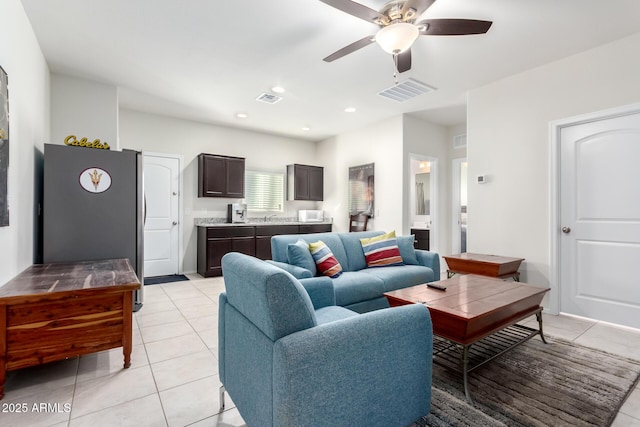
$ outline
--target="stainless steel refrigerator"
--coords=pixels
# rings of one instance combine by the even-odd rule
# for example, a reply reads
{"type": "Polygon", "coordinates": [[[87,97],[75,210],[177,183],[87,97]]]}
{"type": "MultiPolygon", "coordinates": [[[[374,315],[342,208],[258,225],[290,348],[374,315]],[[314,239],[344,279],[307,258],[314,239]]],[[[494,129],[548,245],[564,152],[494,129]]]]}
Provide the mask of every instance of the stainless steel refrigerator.
{"type": "MultiPolygon", "coordinates": [[[[52,144],[44,144],[43,234],[43,263],[66,262],[121,258],[128,258],[142,284],[143,280],[144,255],[143,250],[144,222],[144,207],[142,161],[142,153],[130,150],[117,151],[52,144]]],[[[134,296],[134,311],[140,310],[143,302],[143,285],[134,296]]]]}

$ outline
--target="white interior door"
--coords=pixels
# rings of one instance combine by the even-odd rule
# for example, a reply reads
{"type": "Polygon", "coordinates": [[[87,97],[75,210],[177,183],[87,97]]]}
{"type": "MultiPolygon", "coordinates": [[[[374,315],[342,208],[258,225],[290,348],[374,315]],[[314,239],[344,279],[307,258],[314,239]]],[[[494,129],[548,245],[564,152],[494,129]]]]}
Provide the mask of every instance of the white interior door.
{"type": "Polygon", "coordinates": [[[178,158],[144,153],[144,182],[146,202],[146,219],[144,231],[144,269],[146,277],[176,274],[180,273],[179,264],[180,233],[179,220],[180,199],[179,195],[180,187],[180,159],[178,158]]]}
{"type": "Polygon", "coordinates": [[[603,118],[562,128],[560,137],[560,311],[633,327],[640,328],[640,280],[636,266],[640,259],[640,169],[637,164],[640,159],[640,111],[633,114],[603,118]]]}

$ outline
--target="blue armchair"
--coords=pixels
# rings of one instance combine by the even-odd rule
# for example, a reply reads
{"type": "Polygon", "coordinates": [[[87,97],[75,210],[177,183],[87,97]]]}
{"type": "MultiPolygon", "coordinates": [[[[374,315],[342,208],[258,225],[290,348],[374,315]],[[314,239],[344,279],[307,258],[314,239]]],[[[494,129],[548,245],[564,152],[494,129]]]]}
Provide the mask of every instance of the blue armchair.
{"type": "Polygon", "coordinates": [[[410,305],[360,314],[335,305],[332,279],[309,281],[309,290],[289,273],[273,265],[243,254],[229,253],[222,258],[222,267],[226,290],[219,298],[219,369],[221,384],[221,406],[224,407],[224,392],[229,394],[248,426],[406,426],[429,412],[431,396],[432,352],[432,327],[428,310],[423,305],[410,305]]]}

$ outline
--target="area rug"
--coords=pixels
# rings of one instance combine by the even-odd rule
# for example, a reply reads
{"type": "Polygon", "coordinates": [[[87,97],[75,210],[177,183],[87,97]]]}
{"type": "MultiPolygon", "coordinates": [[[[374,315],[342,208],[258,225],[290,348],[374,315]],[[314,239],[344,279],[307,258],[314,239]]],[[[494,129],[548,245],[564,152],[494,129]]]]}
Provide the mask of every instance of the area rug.
{"type": "Polygon", "coordinates": [[[474,404],[469,404],[465,399],[461,375],[434,364],[431,412],[412,426],[464,427],[474,426],[609,426],[627,397],[640,379],[640,361],[625,358],[557,339],[547,339],[548,345],[536,338],[527,342],[471,373],[469,382],[474,404]]]}
{"type": "Polygon", "coordinates": [[[182,275],[168,275],[164,276],[144,277],[144,285],[151,285],[169,283],[173,282],[186,281],[190,280],[186,276],[182,275]]]}

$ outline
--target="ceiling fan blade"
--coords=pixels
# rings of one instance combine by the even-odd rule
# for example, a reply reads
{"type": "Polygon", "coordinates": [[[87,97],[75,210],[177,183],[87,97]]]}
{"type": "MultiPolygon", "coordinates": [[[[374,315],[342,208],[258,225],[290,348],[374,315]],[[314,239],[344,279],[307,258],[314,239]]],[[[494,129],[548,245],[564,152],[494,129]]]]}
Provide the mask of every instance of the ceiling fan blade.
{"type": "Polygon", "coordinates": [[[417,18],[423,14],[436,0],[407,0],[403,7],[401,12],[403,17],[404,17],[409,9],[413,9],[416,11],[414,18],[417,18]]]}
{"type": "Polygon", "coordinates": [[[430,35],[441,36],[458,35],[483,34],[487,32],[493,23],[489,21],[466,19],[428,19],[415,24],[418,26],[426,26],[426,29],[420,31],[420,35],[430,35]]]}
{"type": "Polygon", "coordinates": [[[386,17],[375,10],[356,2],[349,0],[319,0],[322,2],[340,10],[351,15],[373,23],[379,20],[385,21],[386,17]]]}
{"type": "Polygon", "coordinates": [[[407,71],[411,69],[411,63],[412,61],[411,50],[409,49],[401,53],[394,58],[396,62],[396,66],[398,73],[402,73],[407,71]]]}
{"type": "Polygon", "coordinates": [[[373,43],[375,39],[373,35],[363,38],[346,46],[323,59],[323,61],[327,62],[331,62],[369,45],[373,43]]]}

